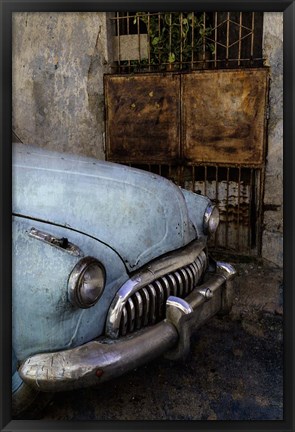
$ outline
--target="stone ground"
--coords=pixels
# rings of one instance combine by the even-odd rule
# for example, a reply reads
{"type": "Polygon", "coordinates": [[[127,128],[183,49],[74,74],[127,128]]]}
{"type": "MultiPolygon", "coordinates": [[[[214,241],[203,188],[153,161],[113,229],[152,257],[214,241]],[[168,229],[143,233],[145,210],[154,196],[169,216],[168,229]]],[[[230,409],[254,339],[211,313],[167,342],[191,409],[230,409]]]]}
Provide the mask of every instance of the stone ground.
{"type": "Polygon", "coordinates": [[[214,317],[193,336],[191,351],[186,361],[175,363],[162,358],[154,361],[96,389],[87,389],[57,393],[40,415],[39,419],[50,420],[69,420],[73,421],[86,420],[283,420],[283,350],[282,271],[265,264],[245,263],[235,265],[238,271],[236,292],[233,309],[230,315],[222,318],[214,317]]]}

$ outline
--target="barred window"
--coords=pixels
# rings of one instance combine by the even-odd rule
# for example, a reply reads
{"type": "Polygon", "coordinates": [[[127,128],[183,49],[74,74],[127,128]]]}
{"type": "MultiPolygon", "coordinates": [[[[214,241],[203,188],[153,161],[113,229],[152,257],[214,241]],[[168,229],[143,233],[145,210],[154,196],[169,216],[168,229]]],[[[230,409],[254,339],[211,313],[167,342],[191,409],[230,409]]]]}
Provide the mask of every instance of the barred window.
{"type": "Polygon", "coordinates": [[[124,73],[137,72],[175,70],[181,70],[185,71],[194,69],[252,67],[258,67],[263,65],[262,52],[262,33],[263,13],[259,12],[184,12],[164,13],[136,12],[138,13],[118,12],[112,21],[115,27],[114,49],[116,62],[116,72],[124,73]]]}

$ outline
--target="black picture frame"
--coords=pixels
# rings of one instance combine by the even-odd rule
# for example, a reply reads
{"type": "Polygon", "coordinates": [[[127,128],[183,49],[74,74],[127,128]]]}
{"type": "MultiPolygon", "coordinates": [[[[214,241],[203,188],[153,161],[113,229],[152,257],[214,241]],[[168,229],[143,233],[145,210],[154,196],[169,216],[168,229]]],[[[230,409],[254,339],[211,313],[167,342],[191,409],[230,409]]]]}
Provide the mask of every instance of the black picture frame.
{"type": "Polygon", "coordinates": [[[241,0],[237,1],[233,0],[221,1],[216,0],[198,1],[142,1],[130,0],[125,2],[117,0],[105,1],[23,1],[0,0],[1,56],[1,115],[0,119],[1,143],[0,150],[1,172],[1,226],[0,230],[1,260],[0,276],[1,280],[0,300],[1,340],[1,370],[0,383],[1,387],[0,408],[1,431],[34,430],[98,430],[102,431],[133,430],[231,430],[268,431],[272,430],[291,431],[295,429],[293,412],[294,402],[294,313],[295,308],[293,287],[294,283],[294,246],[295,242],[294,231],[294,127],[294,36],[295,14],[294,1],[280,0],[275,1],[261,0],[253,1],[241,0]],[[172,421],[112,422],[54,422],[22,420],[11,420],[11,278],[11,192],[12,188],[11,169],[11,143],[12,139],[11,116],[12,109],[11,94],[12,83],[11,76],[12,69],[11,38],[12,25],[11,20],[13,12],[87,12],[128,10],[135,11],[139,9],[152,11],[165,10],[170,11],[191,10],[196,6],[203,11],[243,11],[284,12],[284,173],[284,373],[284,421],[221,421],[186,421],[176,422],[172,421]]]}

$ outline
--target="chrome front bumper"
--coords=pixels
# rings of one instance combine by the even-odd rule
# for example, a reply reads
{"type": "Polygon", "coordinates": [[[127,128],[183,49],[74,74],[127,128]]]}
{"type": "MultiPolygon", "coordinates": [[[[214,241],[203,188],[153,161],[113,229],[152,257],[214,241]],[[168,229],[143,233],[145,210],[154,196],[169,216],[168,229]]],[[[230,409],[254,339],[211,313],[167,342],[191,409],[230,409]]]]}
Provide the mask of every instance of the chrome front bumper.
{"type": "Polygon", "coordinates": [[[21,364],[18,371],[24,382],[38,390],[45,391],[61,391],[91,386],[119,376],[165,353],[166,357],[170,359],[179,359],[186,355],[190,347],[190,335],[216,313],[227,313],[231,308],[233,292],[233,279],[236,272],[231,265],[221,262],[216,262],[216,273],[211,274],[207,281],[190,293],[184,300],[177,297],[170,296],[166,303],[166,319],[157,324],[148,327],[116,340],[108,339],[95,340],[78,347],[63,351],[34,355],[21,364]]]}

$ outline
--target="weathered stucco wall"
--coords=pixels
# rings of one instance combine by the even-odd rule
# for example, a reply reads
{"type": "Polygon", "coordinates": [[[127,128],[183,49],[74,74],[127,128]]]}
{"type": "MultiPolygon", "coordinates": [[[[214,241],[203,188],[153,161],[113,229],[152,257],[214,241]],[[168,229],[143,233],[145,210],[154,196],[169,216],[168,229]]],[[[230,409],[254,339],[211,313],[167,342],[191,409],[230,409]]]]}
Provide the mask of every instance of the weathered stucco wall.
{"type": "Polygon", "coordinates": [[[103,13],[14,13],[13,19],[13,129],[22,141],[56,150],[93,156],[100,159],[104,159],[104,119],[103,74],[109,71],[109,22],[107,14],[103,13]]]}
{"type": "Polygon", "coordinates": [[[276,264],[281,267],[283,266],[283,13],[272,13],[264,13],[264,26],[263,55],[266,60],[266,64],[270,66],[271,81],[270,86],[270,112],[268,132],[268,148],[266,168],[266,175],[264,205],[264,227],[262,247],[262,254],[264,258],[276,264]]]}

